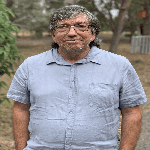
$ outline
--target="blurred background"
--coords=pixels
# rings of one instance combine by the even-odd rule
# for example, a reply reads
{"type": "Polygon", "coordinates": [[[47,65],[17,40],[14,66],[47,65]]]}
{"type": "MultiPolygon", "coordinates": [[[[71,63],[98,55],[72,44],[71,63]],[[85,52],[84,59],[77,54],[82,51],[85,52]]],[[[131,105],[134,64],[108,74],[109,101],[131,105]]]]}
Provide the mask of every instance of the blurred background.
{"type": "MultiPolygon", "coordinates": [[[[31,0],[4,0],[4,3],[5,2],[7,7],[11,9],[15,15],[15,17],[10,16],[10,21],[17,26],[20,30],[17,35],[17,36],[21,35],[21,33],[25,35],[25,33],[31,34],[36,38],[42,38],[42,36],[50,34],[48,32],[48,30],[49,16],[57,9],[63,6],[75,4],[80,5],[85,7],[97,17],[100,21],[102,26],[101,31],[109,31],[114,32],[115,30],[116,19],[117,19],[121,5],[122,0],[31,0]]],[[[145,19],[143,19],[139,18],[139,11],[145,10],[147,5],[147,3],[143,1],[139,0],[132,0],[132,1],[126,14],[124,26],[122,30],[122,34],[126,36],[130,37],[133,35],[144,35],[150,35],[150,30],[146,30],[144,27],[145,21],[145,19]],[[145,29],[146,31],[143,31],[143,28],[145,29]]]]}

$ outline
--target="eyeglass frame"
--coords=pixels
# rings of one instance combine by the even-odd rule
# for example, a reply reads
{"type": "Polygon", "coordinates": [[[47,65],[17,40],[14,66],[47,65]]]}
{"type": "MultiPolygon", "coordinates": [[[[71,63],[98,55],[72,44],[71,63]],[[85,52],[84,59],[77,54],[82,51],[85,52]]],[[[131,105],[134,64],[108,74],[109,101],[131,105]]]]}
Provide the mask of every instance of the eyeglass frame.
{"type": "MultiPolygon", "coordinates": [[[[73,26],[69,25],[68,24],[69,28],[68,32],[66,32],[67,34],[69,32],[71,27],[75,27],[75,25],[73,26]]],[[[90,29],[89,28],[89,26],[92,26],[90,25],[87,26],[86,24],[86,28],[90,29]]],[[[58,31],[57,30],[57,26],[54,27],[56,28],[55,31],[60,32],[58,31]]],[[[84,31],[80,31],[82,32],[86,31],[85,29],[84,31]]],[[[75,28],[74,30],[77,32],[75,28]]],[[[64,31],[63,32],[65,33],[64,31]]]]}

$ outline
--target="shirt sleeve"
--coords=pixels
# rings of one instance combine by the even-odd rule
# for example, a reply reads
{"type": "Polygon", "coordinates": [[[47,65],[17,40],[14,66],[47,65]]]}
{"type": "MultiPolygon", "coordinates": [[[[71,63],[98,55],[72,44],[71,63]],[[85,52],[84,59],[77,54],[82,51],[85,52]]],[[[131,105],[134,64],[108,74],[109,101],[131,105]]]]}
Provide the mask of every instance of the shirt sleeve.
{"type": "Polygon", "coordinates": [[[16,72],[13,79],[9,89],[7,93],[7,97],[16,101],[26,104],[30,104],[30,92],[28,90],[28,77],[27,62],[27,58],[19,67],[16,72]]]}
{"type": "Polygon", "coordinates": [[[119,107],[122,108],[134,107],[134,106],[142,104],[146,102],[147,100],[144,90],[137,74],[135,70],[127,58],[126,60],[123,68],[122,75],[122,85],[121,89],[119,93],[119,107]]]}

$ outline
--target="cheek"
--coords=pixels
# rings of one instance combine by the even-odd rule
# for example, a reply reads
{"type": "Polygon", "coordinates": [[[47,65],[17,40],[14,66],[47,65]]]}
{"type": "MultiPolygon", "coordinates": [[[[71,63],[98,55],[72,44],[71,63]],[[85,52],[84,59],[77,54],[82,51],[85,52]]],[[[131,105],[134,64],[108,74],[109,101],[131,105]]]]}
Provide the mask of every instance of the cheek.
{"type": "Polygon", "coordinates": [[[87,41],[91,41],[89,40],[93,39],[93,34],[92,36],[91,32],[85,32],[85,33],[81,35],[82,39],[87,41]]]}
{"type": "Polygon", "coordinates": [[[62,35],[57,35],[55,38],[55,42],[58,43],[62,43],[64,39],[64,36],[62,35]]]}
{"type": "Polygon", "coordinates": [[[84,38],[82,42],[86,43],[87,44],[91,42],[92,41],[93,41],[92,37],[91,36],[88,36],[84,37],[84,38]]]}

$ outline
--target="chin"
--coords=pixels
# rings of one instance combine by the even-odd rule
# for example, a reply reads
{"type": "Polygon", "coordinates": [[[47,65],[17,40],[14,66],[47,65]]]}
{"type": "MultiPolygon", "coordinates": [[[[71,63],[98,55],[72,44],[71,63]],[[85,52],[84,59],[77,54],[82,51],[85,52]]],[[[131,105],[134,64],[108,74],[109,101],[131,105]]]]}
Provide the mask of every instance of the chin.
{"type": "Polygon", "coordinates": [[[78,50],[82,47],[72,46],[68,46],[70,47],[63,47],[67,50],[78,50]]]}

